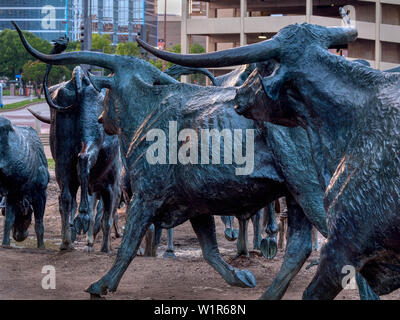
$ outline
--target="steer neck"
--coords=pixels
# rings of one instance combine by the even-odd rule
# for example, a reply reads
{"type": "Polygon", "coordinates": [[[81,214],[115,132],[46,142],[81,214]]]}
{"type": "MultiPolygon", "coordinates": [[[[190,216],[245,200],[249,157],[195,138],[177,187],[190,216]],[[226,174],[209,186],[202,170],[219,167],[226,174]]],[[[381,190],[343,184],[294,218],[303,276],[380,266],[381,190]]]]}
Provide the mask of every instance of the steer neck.
{"type": "Polygon", "coordinates": [[[325,68],[330,71],[329,76],[321,81],[321,77],[303,75],[308,80],[298,85],[305,103],[296,106],[297,113],[301,115],[303,124],[309,135],[317,168],[323,177],[325,188],[330,178],[343,156],[351,152],[349,144],[354,145],[364,137],[371,136],[371,130],[380,124],[374,124],[381,113],[385,90],[390,86],[399,85],[399,77],[384,73],[344,59],[328,53],[323,59],[325,68]]]}

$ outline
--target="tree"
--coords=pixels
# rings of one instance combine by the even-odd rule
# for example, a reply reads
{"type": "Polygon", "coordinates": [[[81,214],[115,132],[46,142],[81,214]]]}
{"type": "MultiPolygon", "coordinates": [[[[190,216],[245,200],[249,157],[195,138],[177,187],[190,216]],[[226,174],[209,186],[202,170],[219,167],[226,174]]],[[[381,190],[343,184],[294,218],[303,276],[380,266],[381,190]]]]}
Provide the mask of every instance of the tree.
{"type": "MultiPolygon", "coordinates": [[[[23,78],[25,82],[30,81],[33,83],[36,93],[40,99],[40,90],[38,90],[43,80],[46,69],[46,64],[39,61],[29,61],[24,64],[23,69],[23,78]]],[[[54,66],[51,71],[49,77],[49,83],[54,84],[62,81],[65,79],[71,78],[72,74],[68,68],[64,66],[54,66]]]]}
{"type": "MultiPolygon", "coordinates": [[[[191,82],[194,83],[198,84],[205,85],[206,79],[205,75],[199,74],[195,74],[190,76],[191,82]]],[[[197,53],[204,53],[206,52],[205,48],[199,43],[195,43],[190,46],[190,53],[196,54],[197,53]]],[[[181,53],[181,44],[177,44],[172,47],[167,49],[166,51],[176,53],[181,53]]],[[[160,59],[154,60],[156,59],[150,59],[152,60],[148,61],[161,70],[162,70],[162,63],[160,59]]],[[[173,64],[174,63],[168,62],[167,63],[167,68],[170,68],[173,64]]]]}
{"type": "MultiPolygon", "coordinates": [[[[14,79],[16,74],[20,73],[24,64],[28,61],[34,59],[24,48],[20,39],[16,31],[13,31],[8,29],[4,29],[0,34],[0,76],[5,76],[11,79],[14,79]]],[[[38,37],[31,33],[27,32],[23,32],[28,41],[33,47],[41,52],[47,52],[49,53],[52,47],[51,43],[38,37]]]]}
{"type": "Polygon", "coordinates": [[[206,51],[204,47],[200,44],[199,43],[195,43],[190,46],[190,53],[196,54],[197,53],[205,53],[206,51]]]}
{"type": "Polygon", "coordinates": [[[114,53],[115,49],[114,48],[111,44],[110,35],[106,34],[101,35],[97,34],[92,34],[92,50],[100,50],[105,53],[110,54],[114,53]]]}
{"type": "Polygon", "coordinates": [[[76,40],[77,41],[70,41],[68,44],[68,48],[67,46],[66,52],[77,51],[78,51],[82,48],[81,47],[80,41],[76,40]]]}
{"type": "Polygon", "coordinates": [[[118,44],[116,50],[116,54],[121,55],[126,55],[138,57],[141,57],[140,49],[137,43],[135,42],[122,42],[118,44]]]}

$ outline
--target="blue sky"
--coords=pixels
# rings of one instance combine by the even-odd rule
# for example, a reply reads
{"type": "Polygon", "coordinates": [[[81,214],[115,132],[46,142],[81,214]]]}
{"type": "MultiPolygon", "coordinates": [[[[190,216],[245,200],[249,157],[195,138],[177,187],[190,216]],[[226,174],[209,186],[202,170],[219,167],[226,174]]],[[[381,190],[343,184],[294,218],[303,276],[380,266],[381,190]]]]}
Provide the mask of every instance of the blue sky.
{"type": "MultiPolygon", "coordinates": [[[[181,0],[167,0],[167,14],[175,14],[180,15],[181,13],[181,0]]],[[[164,1],[166,0],[158,0],[158,12],[159,14],[163,14],[164,12],[164,1]]]]}

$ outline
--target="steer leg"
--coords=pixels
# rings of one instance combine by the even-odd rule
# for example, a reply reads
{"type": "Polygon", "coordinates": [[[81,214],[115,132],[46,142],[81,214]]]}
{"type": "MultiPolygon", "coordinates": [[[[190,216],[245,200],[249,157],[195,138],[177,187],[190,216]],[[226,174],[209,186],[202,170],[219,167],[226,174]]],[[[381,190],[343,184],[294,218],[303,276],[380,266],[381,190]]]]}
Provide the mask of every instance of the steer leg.
{"type": "Polygon", "coordinates": [[[93,230],[94,235],[94,239],[96,239],[97,235],[100,231],[101,227],[101,223],[103,216],[104,209],[103,205],[103,201],[101,197],[98,202],[97,201],[95,220],[94,225],[94,232],[93,230]]]}
{"type": "Polygon", "coordinates": [[[63,187],[61,191],[61,194],[59,198],[59,207],[61,216],[62,228],[62,242],[59,250],[72,250],[74,247],[72,241],[71,232],[71,228],[73,216],[74,212],[75,214],[76,204],[75,197],[72,196],[72,194],[77,194],[75,189],[75,193],[72,192],[72,188],[63,187]]]}
{"type": "Polygon", "coordinates": [[[34,198],[33,197],[32,205],[34,213],[35,223],[35,231],[37,239],[37,246],[40,250],[45,248],[44,241],[43,236],[44,238],[44,233],[43,218],[45,209],[46,197],[46,190],[44,189],[45,190],[38,191],[34,198]]]}
{"type": "Polygon", "coordinates": [[[119,208],[116,208],[113,214],[113,226],[116,239],[122,237],[122,233],[121,230],[119,226],[119,215],[117,209],[119,208]]]}
{"type": "Polygon", "coordinates": [[[261,240],[260,248],[261,252],[265,258],[269,259],[273,259],[276,255],[277,251],[277,240],[278,226],[276,222],[275,211],[275,207],[274,202],[269,203],[263,210],[263,225],[266,225],[265,230],[267,237],[261,240]]]}
{"type": "Polygon", "coordinates": [[[335,298],[343,288],[342,285],[342,281],[346,274],[342,273],[342,269],[345,265],[354,266],[354,264],[342,254],[346,252],[344,248],[340,248],[337,241],[329,241],[321,248],[320,260],[317,271],[312,281],[303,294],[303,299],[310,300],[330,300],[335,298]]]}
{"type": "Polygon", "coordinates": [[[164,258],[176,258],[176,256],[174,252],[173,237],[173,235],[174,229],[172,228],[168,229],[167,228],[168,242],[168,246],[166,251],[164,252],[163,257],[164,258]]]}
{"type": "Polygon", "coordinates": [[[214,217],[210,215],[201,215],[190,219],[190,221],[199,241],[204,258],[223,278],[230,285],[242,287],[250,287],[252,288],[256,286],[256,282],[255,278],[251,272],[247,270],[241,270],[233,267],[224,261],[220,255],[216,238],[214,217]]]}
{"type": "Polygon", "coordinates": [[[238,232],[240,232],[236,229],[234,229],[233,225],[234,217],[232,216],[221,216],[221,219],[225,226],[225,230],[224,232],[225,238],[229,241],[235,241],[238,237],[238,232]]]}
{"type": "Polygon", "coordinates": [[[251,218],[253,226],[253,248],[256,250],[260,250],[260,246],[262,238],[261,233],[261,220],[263,212],[263,209],[261,209],[253,216],[251,218]]]}
{"type": "Polygon", "coordinates": [[[238,257],[242,255],[249,257],[248,243],[248,223],[250,219],[242,219],[238,218],[239,224],[239,236],[237,242],[237,253],[236,257],[238,257]]]}
{"type": "Polygon", "coordinates": [[[111,252],[111,245],[110,236],[111,228],[113,224],[113,214],[117,207],[118,203],[119,197],[115,196],[114,191],[113,193],[113,188],[109,185],[106,190],[103,194],[103,202],[104,208],[102,221],[103,241],[101,249],[101,252],[105,252],[107,253],[111,252]]]}
{"type": "Polygon", "coordinates": [[[261,297],[261,299],[273,300],[282,298],[291,281],[301,268],[311,253],[311,229],[312,227],[302,210],[291,197],[287,197],[288,215],[288,240],[283,263],[279,272],[272,283],[267,290],[261,297]]]}
{"type": "MultiPolygon", "coordinates": [[[[86,245],[84,249],[87,252],[93,252],[94,241],[95,235],[94,228],[95,230],[95,205],[97,200],[96,193],[91,196],[88,195],[87,202],[87,208],[86,206],[87,214],[86,212],[84,216],[88,216],[89,220],[89,224],[88,226],[86,240],[86,245]]],[[[81,216],[81,211],[80,214],[81,216]]]]}
{"type": "Polygon", "coordinates": [[[118,251],[116,259],[111,269],[98,281],[90,285],[90,286],[86,291],[93,296],[98,296],[107,294],[108,291],[116,291],[118,285],[123,275],[130,263],[135,257],[146,231],[152,221],[154,211],[148,207],[136,196],[129,206],[127,212],[129,212],[126,221],[126,226],[121,245],[118,251]]]}
{"type": "Polygon", "coordinates": [[[312,250],[317,251],[320,249],[320,246],[318,238],[318,233],[317,229],[313,227],[312,232],[312,250]]]}
{"type": "Polygon", "coordinates": [[[161,227],[157,227],[157,231],[154,225],[152,224],[148,229],[145,236],[145,245],[144,256],[151,257],[155,257],[156,255],[156,232],[157,232],[161,233],[162,231],[161,227]]]}
{"type": "Polygon", "coordinates": [[[16,207],[13,201],[9,201],[7,198],[7,203],[6,207],[4,229],[2,245],[7,246],[11,245],[10,244],[10,232],[14,224],[15,220],[15,214],[16,210],[15,209],[16,207]]]}

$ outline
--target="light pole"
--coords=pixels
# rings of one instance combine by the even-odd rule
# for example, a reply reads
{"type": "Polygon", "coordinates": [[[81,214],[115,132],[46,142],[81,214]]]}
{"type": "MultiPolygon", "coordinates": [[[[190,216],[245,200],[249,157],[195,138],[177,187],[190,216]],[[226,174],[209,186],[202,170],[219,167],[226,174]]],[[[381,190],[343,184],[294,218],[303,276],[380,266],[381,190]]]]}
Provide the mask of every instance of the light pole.
{"type": "MultiPolygon", "coordinates": [[[[166,37],[167,37],[166,33],[167,15],[167,0],[164,0],[164,26],[163,30],[164,46],[164,50],[168,49],[167,48],[167,41],[166,37]]],[[[163,64],[162,67],[163,71],[165,71],[167,66],[165,60],[163,60],[163,64]]],[[[186,0],[182,0],[184,1],[186,0]]]]}

